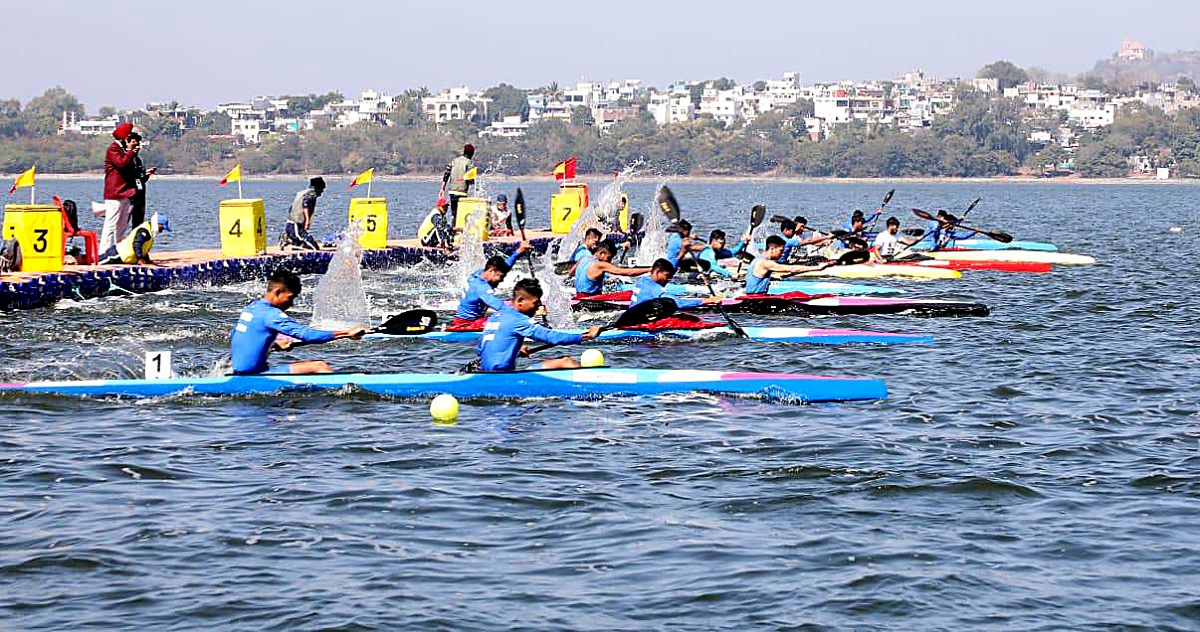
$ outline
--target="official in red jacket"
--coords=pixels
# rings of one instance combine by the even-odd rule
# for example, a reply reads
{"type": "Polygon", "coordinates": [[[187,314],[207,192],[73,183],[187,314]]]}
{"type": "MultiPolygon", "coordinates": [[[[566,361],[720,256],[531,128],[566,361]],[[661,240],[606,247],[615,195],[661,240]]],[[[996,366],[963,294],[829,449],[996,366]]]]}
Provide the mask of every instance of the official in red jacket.
{"type": "Polygon", "coordinates": [[[108,147],[104,162],[105,180],[104,184],[105,214],[103,227],[98,248],[103,252],[114,246],[128,234],[131,208],[131,199],[137,191],[134,170],[134,160],[139,150],[136,146],[132,148],[127,147],[126,140],[133,131],[133,124],[126,122],[118,125],[113,132],[114,142],[108,147]]]}

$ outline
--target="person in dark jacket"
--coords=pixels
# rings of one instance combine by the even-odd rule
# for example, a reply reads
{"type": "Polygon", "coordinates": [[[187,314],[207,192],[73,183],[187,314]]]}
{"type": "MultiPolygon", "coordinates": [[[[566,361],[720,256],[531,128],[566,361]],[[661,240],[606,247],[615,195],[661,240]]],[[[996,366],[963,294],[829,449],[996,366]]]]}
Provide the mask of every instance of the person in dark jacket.
{"type": "Polygon", "coordinates": [[[134,176],[134,181],[136,192],[130,199],[131,203],[129,226],[139,226],[145,221],[146,201],[146,184],[150,177],[156,173],[157,167],[144,168],[139,152],[143,146],[141,136],[136,132],[132,132],[127,139],[127,143],[131,151],[135,150],[131,170],[134,176]]]}
{"type": "Polygon", "coordinates": [[[475,166],[473,159],[475,147],[469,143],[464,146],[462,154],[454,158],[447,164],[443,177],[440,195],[447,197],[450,204],[449,209],[449,226],[456,226],[457,209],[460,198],[467,197],[474,182],[473,177],[468,177],[475,166]]]}
{"type": "Polygon", "coordinates": [[[294,247],[306,250],[319,250],[320,246],[310,233],[312,222],[318,199],[326,188],[324,179],[320,176],[311,178],[307,188],[297,192],[290,208],[284,236],[282,246],[287,247],[294,247]]]}
{"type": "Polygon", "coordinates": [[[104,223],[99,243],[99,250],[104,251],[114,246],[128,234],[131,208],[131,198],[136,194],[135,177],[133,170],[133,161],[136,157],[139,149],[129,147],[126,142],[133,130],[133,124],[125,122],[117,126],[112,133],[115,140],[107,149],[104,164],[104,223]]]}

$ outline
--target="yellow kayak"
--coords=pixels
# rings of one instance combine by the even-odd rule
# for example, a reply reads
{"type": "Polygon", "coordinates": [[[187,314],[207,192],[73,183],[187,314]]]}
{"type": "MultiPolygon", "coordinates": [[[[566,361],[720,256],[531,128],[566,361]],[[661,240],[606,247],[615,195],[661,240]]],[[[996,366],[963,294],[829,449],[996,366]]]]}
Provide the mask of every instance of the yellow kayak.
{"type": "Polygon", "coordinates": [[[928,279],[954,279],[962,276],[959,271],[950,269],[917,265],[879,264],[864,264],[833,266],[824,270],[800,274],[795,276],[828,276],[842,278],[871,278],[894,277],[928,279]]]}
{"type": "Polygon", "coordinates": [[[920,253],[938,260],[955,261],[1001,261],[1031,263],[1044,263],[1070,265],[1090,265],[1096,263],[1096,259],[1091,256],[1054,252],[1023,250],[994,250],[990,251],[970,250],[950,250],[920,253]]]}

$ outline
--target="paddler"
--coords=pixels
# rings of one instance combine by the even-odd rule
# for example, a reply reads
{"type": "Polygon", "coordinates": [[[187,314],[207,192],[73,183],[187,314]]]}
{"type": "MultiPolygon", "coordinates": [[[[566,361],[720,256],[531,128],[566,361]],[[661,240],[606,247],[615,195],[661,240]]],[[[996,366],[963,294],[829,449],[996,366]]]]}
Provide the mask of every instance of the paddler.
{"type": "Polygon", "coordinates": [[[884,263],[891,260],[906,245],[899,237],[900,222],[895,216],[887,218],[885,229],[876,236],[871,254],[872,261],[879,263],[884,263]]]}
{"type": "Polygon", "coordinates": [[[719,303],[722,299],[718,297],[709,297],[704,299],[684,298],[668,295],[664,290],[677,270],[668,259],[659,258],[651,265],[650,272],[636,281],[632,294],[631,307],[643,302],[662,297],[670,298],[675,301],[678,310],[689,309],[703,305],[710,305],[719,303]]]}
{"type": "Polygon", "coordinates": [[[780,230],[785,244],[781,260],[786,261],[808,254],[808,247],[826,244],[832,239],[832,235],[821,234],[814,231],[813,237],[803,238],[802,234],[807,227],[807,218],[798,215],[794,220],[786,220],[781,223],[780,230]]]}
{"type": "Polygon", "coordinates": [[[844,223],[844,229],[852,234],[856,234],[865,228],[866,224],[873,222],[882,214],[882,209],[878,209],[869,216],[865,216],[862,210],[856,208],[848,220],[844,223]],[[860,223],[862,227],[855,229],[855,222],[860,223]]]}
{"type": "Polygon", "coordinates": [[[301,361],[273,368],[267,362],[268,353],[274,348],[285,350],[291,346],[290,342],[281,344],[276,342],[276,337],[281,334],[308,343],[322,343],[344,338],[359,339],[368,330],[364,327],[355,327],[347,330],[329,331],[310,328],[287,316],[285,310],[290,309],[301,292],[301,282],[297,275],[281,268],[274,273],[262,298],[254,301],[243,310],[231,333],[231,358],[233,374],[238,375],[272,373],[309,374],[334,372],[325,361],[301,361]]]}
{"type": "Polygon", "coordinates": [[[747,272],[745,287],[745,295],[768,294],[773,273],[800,273],[821,270],[825,266],[810,266],[782,264],[778,262],[782,256],[785,245],[784,239],[775,235],[767,238],[764,251],[751,263],[747,272]]]}
{"type": "Polygon", "coordinates": [[[156,213],[149,220],[139,225],[128,235],[103,253],[99,259],[99,263],[103,265],[118,264],[139,265],[155,265],[149,256],[157,235],[170,231],[169,220],[164,214],[156,213]]]}
{"type": "Polygon", "coordinates": [[[649,267],[628,268],[614,265],[610,262],[615,255],[617,249],[614,243],[610,240],[605,239],[597,245],[595,251],[578,262],[574,275],[574,286],[578,296],[588,296],[602,293],[607,274],[612,274],[628,276],[636,276],[645,274],[650,271],[649,267]]]}
{"type": "Polygon", "coordinates": [[[604,236],[599,229],[593,227],[586,230],[583,238],[572,254],[570,260],[576,263],[581,260],[586,256],[592,254],[599,242],[603,239],[604,236]]]}
{"type": "MultiPolygon", "coordinates": [[[[506,305],[487,320],[478,346],[479,370],[487,372],[515,371],[517,355],[528,354],[523,345],[526,338],[549,344],[577,344],[599,336],[600,326],[592,326],[583,334],[572,333],[555,330],[536,324],[533,317],[541,307],[542,288],[536,279],[522,279],[515,284],[511,307],[506,305]]],[[[542,369],[575,368],[580,366],[572,357],[562,357],[543,361],[540,365],[542,369]]]]}
{"type": "Polygon", "coordinates": [[[678,266],[688,250],[699,250],[693,243],[694,236],[692,232],[693,228],[691,224],[686,220],[680,220],[676,225],[668,229],[669,235],[666,247],[666,258],[675,265],[678,266]]]}
{"type": "Polygon", "coordinates": [[[727,234],[720,229],[711,231],[707,245],[696,256],[701,261],[706,261],[709,265],[708,272],[726,279],[733,279],[734,273],[718,264],[719,260],[735,257],[744,250],[751,238],[748,233],[734,250],[725,249],[727,234]]]}
{"type": "Polygon", "coordinates": [[[506,306],[504,301],[495,295],[495,290],[504,280],[520,256],[531,249],[530,241],[522,241],[514,252],[506,258],[496,255],[488,259],[484,268],[471,274],[467,281],[467,285],[454,317],[446,329],[452,331],[478,331],[482,329],[487,316],[488,308],[499,310],[506,306]]]}

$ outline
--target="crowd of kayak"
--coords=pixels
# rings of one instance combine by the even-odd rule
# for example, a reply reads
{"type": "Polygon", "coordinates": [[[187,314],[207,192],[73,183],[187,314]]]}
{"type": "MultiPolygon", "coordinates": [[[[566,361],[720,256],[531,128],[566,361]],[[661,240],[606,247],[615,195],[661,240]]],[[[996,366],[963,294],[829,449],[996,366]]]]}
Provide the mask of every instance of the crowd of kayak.
{"type": "Polygon", "coordinates": [[[543,360],[536,367],[518,370],[518,360],[554,347],[596,341],[628,342],[663,337],[689,339],[724,334],[757,341],[821,344],[929,343],[930,337],[869,331],[775,326],[742,327],[733,313],[808,316],[905,313],[922,316],[985,316],[989,308],[976,302],[900,298],[892,288],[817,280],[789,280],[794,277],[876,278],[880,277],[953,278],[964,269],[1043,272],[1055,263],[1084,264],[1091,258],[1059,253],[1052,244],[1015,241],[1009,234],[966,223],[976,199],[961,216],[912,210],[927,226],[903,230],[897,217],[887,217],[882,231],[873,231],[894,193],[889,192],[871,216],[857,210],[840,230],[812,231],[804,217],[771,217],[779,232],[756,241],[767,218],[763,205],[751,209],[747,230],[735,247],[728,249],[726,232],[714,229],[707,240],[698,239],[670,188],[663,186],[656,199],[667,223],[665,255],[639,267],[624,265],[630,250],[640,250],[641,220],[635,217],[624,234],[597,212],[572,254],[553,268],[563,277],[547,281],[573,290],[572,309],[617,313],[610,324],[579,329],[553,329],[545,321],[542,282],[535,277],[518,279],[507,297],[497,291],[522,258],[532,258],[531,245],[524,238],[524,199],[518,188],[514,213],[523,239],[509,256],[494,255],[469,276],[450,322],[440,329],[436,311],[416,308],[393,317],[377,327],[328,331],[305,326],[285,314],[302,290],[299,277],[283,269],[271,277],[264,295],[242,310],[231,329],[229,375],[215,377],[0,384],[0,390],[95,396],[161,396],[185,391],[206,394],[253,394],[296,388],[335,389],[349,385],[390,396],[414,397],[448,393],[458,397],[591,397],[617,394],[642,395],[687,391],[760,396],[810,402],[885,398],[887,388],[878,380],[779,374],[583,367],[570,355],[543,360]],[[403,338],[476,344],[477,358],[454,374],[336,374],[330,365],[317,359],[271,365],[271,353],[339,339],[385,339],[403,338]],[[722,320],[706,320],[705,312],[719,312],[722,320]]]}

